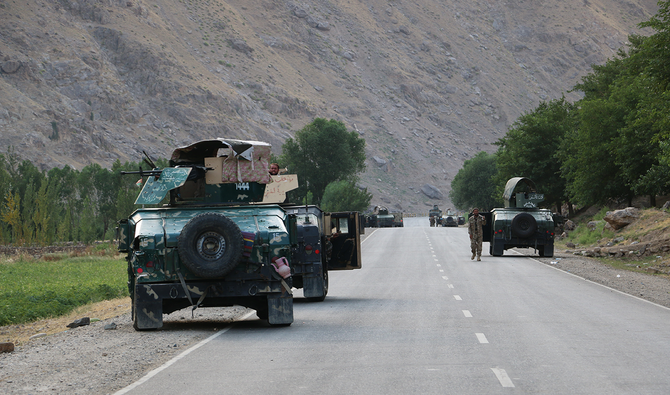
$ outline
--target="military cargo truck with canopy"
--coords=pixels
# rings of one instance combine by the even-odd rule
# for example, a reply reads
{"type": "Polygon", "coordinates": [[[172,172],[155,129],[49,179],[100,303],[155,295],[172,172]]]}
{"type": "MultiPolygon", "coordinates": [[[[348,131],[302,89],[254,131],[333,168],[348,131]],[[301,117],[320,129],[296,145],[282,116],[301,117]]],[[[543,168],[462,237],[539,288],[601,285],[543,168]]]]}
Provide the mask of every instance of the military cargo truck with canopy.
{"type": "Polygon", "coordinates": [[[324,300],[328,290],[328,271],[357,269],[361,267],[360,250],[360,228],[358,213],[325,213],[315,206],[284,205],[285,193],[298,185],[296,175],[270,176],[267,170],[271,149],[268,143],[217,138],[175,149],[167,168],[125,173],[138,174],[147,179],[135,203],[141,206],[126,219],[120,219],[118,229],[119,251],[127,253],[129,290],[132,301],[132,320],[136,330],[157,329],[163,325],[163,315],[184,308],[239,305],[255,309],[258,316],[272,325],[290,325],[293,321],[293,287],[302,287],[304,296],[310,300],[324,300]],[[168,203],[160,205],[166,197],[168,203]],[[144,205],[157,205],[149,209],[144,205]]]}
{"type": "Polygon", "coordinates": [[[538,204],[544,200],[544,195],[537,193],[535,183],[530,179],[523,177],[516,177],[509,180],[506,184],[503,196],[505,208],[495,208],[488,213],[481,213],[485,216],[487,223],[483,230],[483,241],[490,241],[490,254],[494,256],[502,256],[505,250],[516,247],[527,248],[533,248],[538,251],[540,256],[552,257],[554,253],[554,240],[555,222],[551,210],[538,208],[538,204]]]}

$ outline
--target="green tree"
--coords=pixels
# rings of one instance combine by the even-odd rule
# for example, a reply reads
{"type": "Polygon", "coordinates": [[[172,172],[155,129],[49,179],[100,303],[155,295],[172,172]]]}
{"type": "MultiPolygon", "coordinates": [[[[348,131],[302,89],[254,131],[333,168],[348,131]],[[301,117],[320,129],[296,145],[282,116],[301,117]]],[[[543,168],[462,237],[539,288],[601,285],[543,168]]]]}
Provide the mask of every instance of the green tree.
{"type": "Polygon", "coordinates": [[[565,191],[566,183],[560,172],[561,164],[558,153],[565,134],[573,131],[575,127],[573,112],[573,105],[563,98],[547,102],[542,102],[532,111],[521,116],[509,129],[505,136],[499,139],[495,144],[499,147],[496,153],[496,163],[498,172],[493,181],[498,187],[497,194],[502,195],[504,187],[508,179],[519,176],[527,177],[534,181],[545,197],[543,204],[547,206],[555,205],[559,213],[562,203],[568,201],[565,191]]]}
{"type": "Polygon", "coordinates": [[[358,174],[365,170],[365,140],[359,137],[355,131],[347,131],[345,125],[340,121],[317,118],[295,134],[295,138],[288,138],[282,147],[281,163],[289,168],[289,172],[297,174],[300,186],[292,195],[296,201],[302,201],[310,191],[316,204],[320,204],[326,188],[331,182],[346,180],[353,183],[357,181],[358,174]]]}
{"type": "Polygon", "coordinates": [[[475,207],[479,208],[484,211],[487,211],[502,204],[502,193],[496,198],[495,193],[496,189],[492,179],[497,174],[496,157],[483,151],[481,151],[471,159],[465,161],[462,168],[458,172],[451,183],[451,189],[449,196],[455,207],[460,210],[468,210],[475,207]]]}
{"type": "Polygon", "coordinates": [[[22,225],[23,229],[22,232],[25,242],[30,246],[35,240],[35,225],[33,216],[35,211],[35,202],[37,198],[35,190],[35,186],[33,182],[29,182],[26,187],[24,194],[22,196],[23,203],[21,208],[22,212],[22,225]]]}
{"type": "Polygon", "coordinates": [[[7,224],[11,228],[12,236],[12,241],[17,244],[22,244],[23,242],[22,236],[20,195],[16,191],[13,195],[10,191],[5,197],[5,205],[0,215],[0,219],[7,224]]]}
{"type": "MultiPolygon", "coordinates": [[[[3,154],[0,154],[0,198],[6,197],[10,193],[11,189],[11,177],[8,171],[8,165],[7,160],[3,154]]],[[[11,234],[9,230],[9,226],[4,221],[0,221],[0,243],[5,244],[9,244],[11,241],[11,234]]]]}
{"type": "Polygon", "coordinates": [[[35,224],[36,234],[36,242],[41,245],[49,245],[53,240],[53,233],[50,226],[51,222],[50,207],[53,203],[49,200],[48,189],[48,182],[43,182],[37,194],[37,198],[35,204],[35,210],[33,213],[33,223],[35,224]]]}
{"type": "Polygon", "coordinates": [[[321,208],[325,211],[331,212],[346,211],[356,211],[363,212],[369,207],[372,196],[367,190],[359,188],[353,183],[345,180],[330,183],[326,188],[321,203],[321,208]]]}

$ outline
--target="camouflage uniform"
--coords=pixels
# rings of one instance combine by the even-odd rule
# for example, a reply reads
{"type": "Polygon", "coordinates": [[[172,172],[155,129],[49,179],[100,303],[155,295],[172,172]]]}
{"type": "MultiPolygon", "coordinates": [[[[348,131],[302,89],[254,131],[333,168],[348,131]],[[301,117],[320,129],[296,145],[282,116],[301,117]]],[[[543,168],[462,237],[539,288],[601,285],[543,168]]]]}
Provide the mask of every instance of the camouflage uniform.
{"type": "Polygon", "coordinates": [[[472,259],[474,259],[476,255],[479,261],[481,256],[482,251],[483,235],[483,231],[482,227],[486,224],[485,218],[481,214],[476,218],[473,214],[468,220],[468,232],[471,237],[471,245],[472,259]]]}

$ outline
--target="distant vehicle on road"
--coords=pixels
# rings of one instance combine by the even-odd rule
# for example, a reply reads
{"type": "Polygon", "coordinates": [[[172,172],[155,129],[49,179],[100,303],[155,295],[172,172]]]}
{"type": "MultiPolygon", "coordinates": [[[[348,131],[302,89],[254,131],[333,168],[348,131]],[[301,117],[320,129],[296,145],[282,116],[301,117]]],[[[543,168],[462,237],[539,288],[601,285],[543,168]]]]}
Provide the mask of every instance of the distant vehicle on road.
{"type": "Polygon", "coordinates": [[[434,205],[432,209],[430,210],[429,211],[429,222],[431,227],[438,226],[442,225],[442,212],[439,208],[438,205],[434,205]]]}
{"type": "Polygon", "coordinates": [[[554,254],[555,217],[550,210],[538,208],[538,204],[544,200],[544,195],[537,193],[535,183],[530,179],[523,177],[514,177],[507,182],[503,196],[505,208],[495,208],[488,213],[483,213],[487,221],[484,231],[483,240],[490,242],[490,254],[494,256],[502,256],[505,250],[516,247],[533,248],[538,251],[540,256],[551,258],[554,254]]]}

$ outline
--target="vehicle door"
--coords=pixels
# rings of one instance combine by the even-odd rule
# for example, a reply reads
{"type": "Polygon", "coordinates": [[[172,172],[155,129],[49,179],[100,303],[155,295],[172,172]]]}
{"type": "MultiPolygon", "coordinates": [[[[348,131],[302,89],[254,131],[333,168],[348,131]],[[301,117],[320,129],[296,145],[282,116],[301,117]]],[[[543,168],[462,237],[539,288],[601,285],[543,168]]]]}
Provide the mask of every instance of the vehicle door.
{"type": "Polygon", "coordinates": [[[338,212],[336,213],[330,213],[325,215],[325,223],[330,225],[326,230],[326,235],[332,245],[332,249],[328,263],[328,270],[352,270],[361,268],[360,219],[358,212],[338,212]]]}

